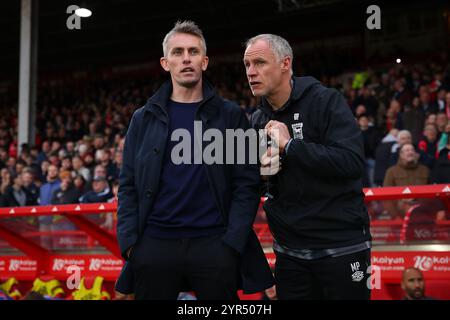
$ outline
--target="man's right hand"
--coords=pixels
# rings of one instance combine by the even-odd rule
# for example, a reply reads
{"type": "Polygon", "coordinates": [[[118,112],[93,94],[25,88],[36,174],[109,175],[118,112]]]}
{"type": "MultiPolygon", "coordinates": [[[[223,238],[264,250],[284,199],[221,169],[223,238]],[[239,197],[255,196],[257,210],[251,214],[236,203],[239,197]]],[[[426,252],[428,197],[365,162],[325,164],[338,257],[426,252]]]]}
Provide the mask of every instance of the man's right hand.
{"type": "Polygon", "coordinates": [[[270,148],[261,156],[260,161],[261,166],[260,169],[260,175],[265,176],[272,176],[278,173],[281,169],[280,159],[278,150],[270,150],[273,148],[270,148]]]}

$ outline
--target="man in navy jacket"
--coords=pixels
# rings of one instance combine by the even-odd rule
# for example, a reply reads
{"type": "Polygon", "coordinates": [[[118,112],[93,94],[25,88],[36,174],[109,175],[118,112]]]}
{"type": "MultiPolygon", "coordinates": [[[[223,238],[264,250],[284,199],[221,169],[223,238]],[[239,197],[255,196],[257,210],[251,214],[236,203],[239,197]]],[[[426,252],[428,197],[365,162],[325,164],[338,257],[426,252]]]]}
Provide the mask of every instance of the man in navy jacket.
{"type": "Polygon", "coordinates": [[[183,162],[174,161],[174,157],[180,154],[178,141],[180,132],[196,137],[194,120],[201,124],[202,130],[217,129],[225,136],[225,129],[248,129],[249,125],[244,112],[236,105],[219,97],[211,85],[201,77],[208,64],[205,41],[201,31],[194,22],[186,21],[177,23],[164,39],[161,65],[172,77],[132,117],[125,141],[122,166],[119,179],[117,236],[122,254],[127,261],[116,285],[116,290],[123,293],[134,292],[136,299],[176,299],[180,291],[194,291],[198,299],[236,299],[239,287],[249,293],[263,290],[273,285],[273,278],[264,254],[252,227],[259,201],[258,189],[259,179],[258,166],[247,163],[242,164],[200,163],[195,161],[195,138],[187,142],[193,152],[189,155],[182,153],[183,162]]]}

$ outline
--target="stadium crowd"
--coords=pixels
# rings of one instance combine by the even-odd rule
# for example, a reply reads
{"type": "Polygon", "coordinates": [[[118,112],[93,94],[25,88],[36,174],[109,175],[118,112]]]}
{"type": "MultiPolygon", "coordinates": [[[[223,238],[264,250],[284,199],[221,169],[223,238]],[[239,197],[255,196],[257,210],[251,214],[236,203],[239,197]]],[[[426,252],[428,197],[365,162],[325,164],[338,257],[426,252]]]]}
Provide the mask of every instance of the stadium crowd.
{"type": "MultiPolygon", "coordinates": [[[[58,77],[41,80],[39,84],[35,125],[36,137],[33,147],[25,144],[18,153],[17,132],[18,128],[17,105],[12,99],[0,99],[0,207],[35,205],[106,202],[113,201],[117,185],[126,128],[134,110],[143,105],[167,76],[157,70],[151,74],[139,73],[71,73],[63,78],[58,77]]],[[[450,66],[444,53],[437,61],[411,64],[401,64],[359,69],[358,73],[343,70],[351,62],[342,63],[342,55],[321,65],[319,56],[301,56],[294,73],[315,76],[326,85],[335,88],[344,94],[362,132],[366,159],[365,187],[407,185],[450,182],[450,66]]],[[[212,62],[206,76],[216,87],[220,95],[239,104],[249,116],[255,111],[258,100],[251,95],[241,61],[212,62]]]]}

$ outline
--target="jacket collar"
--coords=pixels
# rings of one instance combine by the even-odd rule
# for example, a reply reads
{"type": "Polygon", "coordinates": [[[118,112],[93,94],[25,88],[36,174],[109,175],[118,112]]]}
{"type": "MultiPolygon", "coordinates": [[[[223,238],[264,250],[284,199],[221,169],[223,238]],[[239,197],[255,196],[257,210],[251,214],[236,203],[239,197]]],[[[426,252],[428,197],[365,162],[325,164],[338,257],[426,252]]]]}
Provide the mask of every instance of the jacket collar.
{"type": "MultiPolygon", "coordinates": [[[[144,108],[144,110],[151,112],[158,118],[167,124],[168,119],[167,106],[173,87],[171,80],[167,80],[162,85],[153,96],[149,98],[144,108]]],[[[219,112],[220,104],[214,88],[208,80],[204,79],[202,83],[203,99],[198,106],[197,113],[202,120],[207,121],[215,116],[219,112]]]]}
{"type": "Polygon", "coordinates": [[[291,80],[292,88],[290,96],[288,100],[279,110],[273,111],[272,107],[265,97],[261,97],[261,102],[259,107],[262,111],[270,116],[276,112],[280,112],[288,108],[291,104],[296,102],[301,99],[304,94],[312,87],[320,82],[313,77],[305,76],[307,77],[296,77],[292,76],[291,80]]]}

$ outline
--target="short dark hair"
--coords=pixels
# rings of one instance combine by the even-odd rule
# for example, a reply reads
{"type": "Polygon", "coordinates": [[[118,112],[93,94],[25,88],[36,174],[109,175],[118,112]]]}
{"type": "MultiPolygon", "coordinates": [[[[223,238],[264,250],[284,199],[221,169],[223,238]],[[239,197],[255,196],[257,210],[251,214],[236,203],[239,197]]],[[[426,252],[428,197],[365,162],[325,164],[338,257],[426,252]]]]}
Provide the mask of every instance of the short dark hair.
{"type": "Polygon", "coordinates": [[[357,115],[357,120],[358,120],[363,117],[368,118],[369,118],[369,115],[367,113],[364,113],[360,114],[358,117],[357,115]]]}

